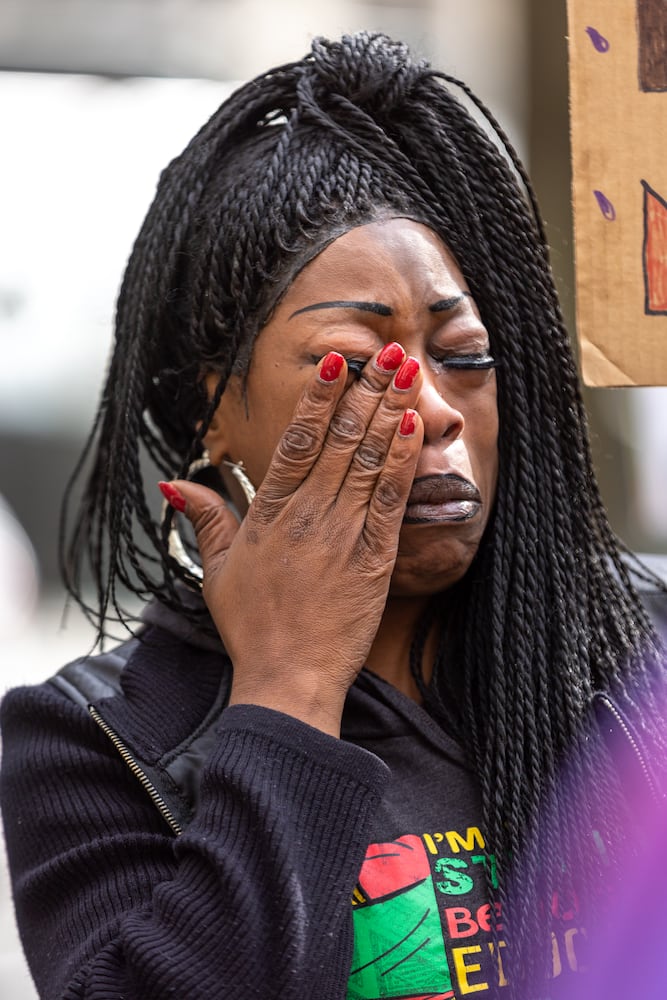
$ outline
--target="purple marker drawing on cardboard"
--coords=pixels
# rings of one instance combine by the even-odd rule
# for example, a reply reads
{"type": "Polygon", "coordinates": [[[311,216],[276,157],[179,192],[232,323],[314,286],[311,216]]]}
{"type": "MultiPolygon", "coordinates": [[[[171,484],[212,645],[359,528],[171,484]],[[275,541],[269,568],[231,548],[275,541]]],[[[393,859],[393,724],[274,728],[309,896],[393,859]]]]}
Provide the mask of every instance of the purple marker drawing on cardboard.
{"type": "Polygon", "coordinates": [[[609,221],[614,221],[616,218],[616,212],[614,206],[604,194],[601,190],[594,190],[593,193],[598,203],[600,209],[604,217],[609,221]]]}
{"type": "Polygon", "coordinates": [[[610,42],[594,28],[590,26],[586,28],[586,32],[589,36],[593,45],[598,52],[605,53],[609,51],[610,47],[610,42]]]}

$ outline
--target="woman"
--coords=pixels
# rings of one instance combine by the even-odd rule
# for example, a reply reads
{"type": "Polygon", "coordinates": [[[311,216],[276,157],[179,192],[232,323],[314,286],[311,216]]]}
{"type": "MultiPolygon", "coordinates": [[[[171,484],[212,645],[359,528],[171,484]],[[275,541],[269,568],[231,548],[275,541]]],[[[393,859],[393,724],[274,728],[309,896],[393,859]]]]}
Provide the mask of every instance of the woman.
{"type": "Polygon", "coordinates": [[[333,43],[318,39],[302,61],[269,72],[232,95],[165,172],[128,264],[118,304],[115,350],[95,427],[75,478],[88,480],[63,558],[67,584],[83,605],[86,562],[97,585],[99,628],[122,611],[120,585],[149,600],[138,635],[110,653],[76,662],[42,687],[14,691],[5,699],[3,799],[19,926],[40,995],[47,998],[450,997],[476,992],[557,997],[582,961],[586,925],[602,909],[626,841],[624,783],[604,735],[640,690],[647,702],[637,725],[650,732],[661,648],[609,527],[594,483],[577,381],[529,185],[500,130],[501,153],[455,97],[469,91],[382,36],[362,34],[333,43]],[[147,457],[157,466],[167,502],[162,524],[151,510],[155,481],[143,471],[147,457]],[[196,548],[183,537],[188,519],[196,534],[196,548]]]}

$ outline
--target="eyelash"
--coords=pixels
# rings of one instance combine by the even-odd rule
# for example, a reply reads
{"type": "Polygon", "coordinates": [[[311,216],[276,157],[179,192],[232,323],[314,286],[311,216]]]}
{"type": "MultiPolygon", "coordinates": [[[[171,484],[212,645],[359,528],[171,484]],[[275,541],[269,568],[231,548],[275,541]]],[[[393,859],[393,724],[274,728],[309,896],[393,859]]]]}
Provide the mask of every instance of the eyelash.
{"type": "Polygon", "coordinates": [[[350,358],[346,360],[349,373],[354,376],[355,379],[359,379],[366,364],[367,364],[367,360],[363,359],[356,359],[350,358]]]}
{"type": "Polygon", "coordinates": [[[490,370],[498,367],[498,363],[489,353],[484,354],[460,355],[447,356],[443,358],[437,359],[439,364],[444,368],[456,370],[490,370]]]}

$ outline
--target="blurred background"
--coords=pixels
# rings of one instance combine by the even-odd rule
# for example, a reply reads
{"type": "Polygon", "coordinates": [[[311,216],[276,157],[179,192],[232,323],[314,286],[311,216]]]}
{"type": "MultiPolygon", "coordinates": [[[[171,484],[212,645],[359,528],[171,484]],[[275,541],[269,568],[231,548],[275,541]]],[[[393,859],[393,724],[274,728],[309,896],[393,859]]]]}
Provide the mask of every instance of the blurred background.
{"type": "MultiPolygon", "coordinates": [[[[58,512],[61,495],[92,419],[110,345],[114,302],[125,261],[153,193],[160,169],[178,152],[236,84],[267,68],[303,55],[316,35],[334,36],[364,28],[381,30],[410,43],[416,52],[468,82],[503,123],[532,175],[547,226],[565,314],[574,332],[572,237],[568,127],[566,0],[299,0],[3,0],[0,13],[0,340],[0,630],[1,690],[14,684],[41,680],[93,644],[91,628],[72,609],[63,620],[64,599],[57,573],[58,512]]],[[[631,547],[644,552],[667,552],[667,388],[586,390],[597,472],[614,528],[631,547]]],[[[6,875],[0,863],[0,995],[15,1000],[35,999],[15,931],[6,875]]]]}

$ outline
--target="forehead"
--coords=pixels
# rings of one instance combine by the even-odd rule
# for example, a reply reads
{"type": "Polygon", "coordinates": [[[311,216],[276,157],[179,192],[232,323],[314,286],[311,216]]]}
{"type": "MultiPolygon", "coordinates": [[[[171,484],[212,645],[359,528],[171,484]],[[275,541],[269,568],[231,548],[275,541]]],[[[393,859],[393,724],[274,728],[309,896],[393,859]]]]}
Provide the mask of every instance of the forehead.
{"type": "Polygon", "coordinates": [[[325,298],[324,292],[345,291],[346,297],[386,301],[388,296],[398,301],[405,292],[431,303],[436,298],[467,290],[467,284],[452,254],[437,235],[424,225],[402,217],[357,226],[336,238],[298,273],[286,295],[293,307],[295,299],[321,301],[325,298]]]}

